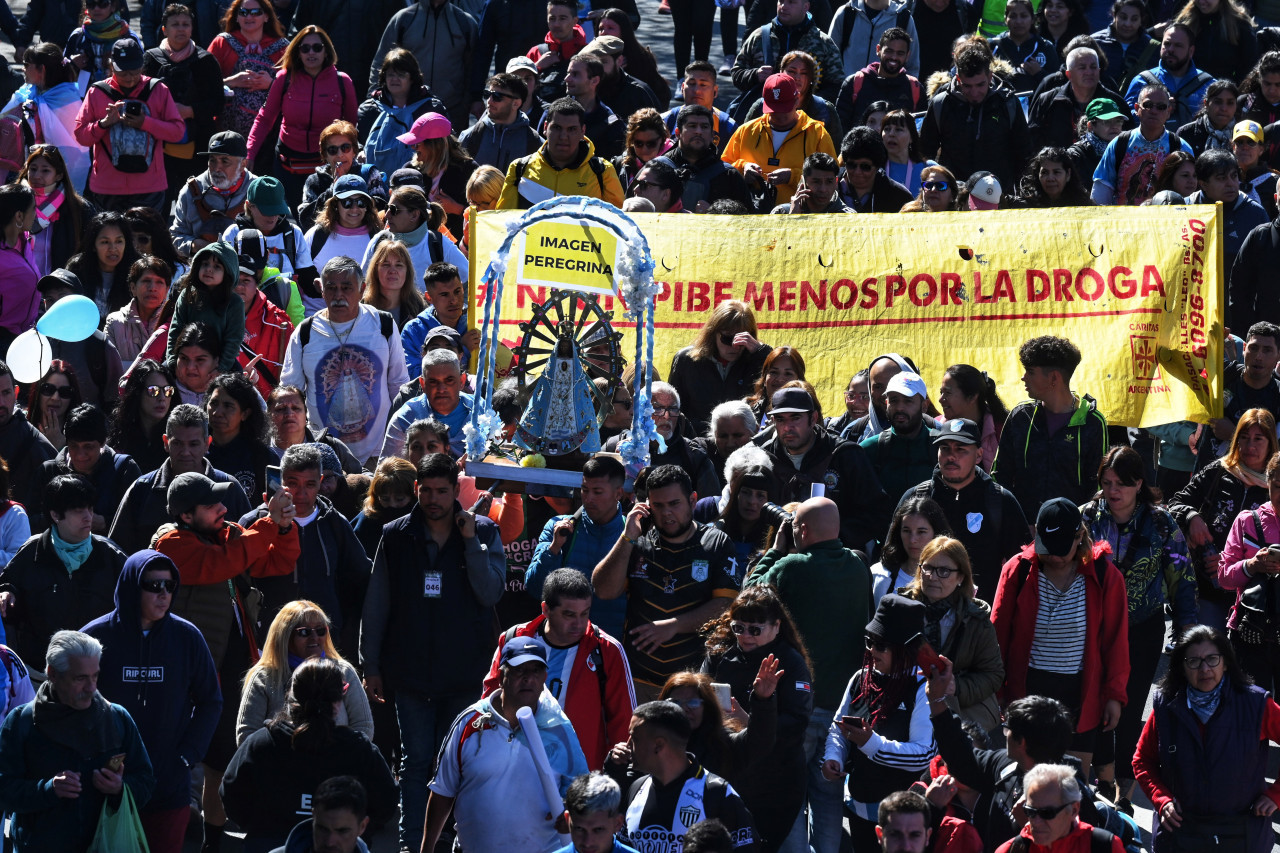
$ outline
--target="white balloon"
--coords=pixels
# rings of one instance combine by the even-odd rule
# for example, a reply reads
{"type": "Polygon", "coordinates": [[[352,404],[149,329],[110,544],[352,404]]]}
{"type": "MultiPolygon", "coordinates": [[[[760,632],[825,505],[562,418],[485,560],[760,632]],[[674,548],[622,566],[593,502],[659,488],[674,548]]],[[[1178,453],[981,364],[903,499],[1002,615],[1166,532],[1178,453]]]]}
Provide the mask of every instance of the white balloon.
{"type": "Polygon", "coordinates": [[[34,383],[44,377],[50,368],[53,356],[49,339],[33,328],[18,336],[11,344],[6,356],[6,361],[10,368],[15,382],[22,384],[34,383]]]}

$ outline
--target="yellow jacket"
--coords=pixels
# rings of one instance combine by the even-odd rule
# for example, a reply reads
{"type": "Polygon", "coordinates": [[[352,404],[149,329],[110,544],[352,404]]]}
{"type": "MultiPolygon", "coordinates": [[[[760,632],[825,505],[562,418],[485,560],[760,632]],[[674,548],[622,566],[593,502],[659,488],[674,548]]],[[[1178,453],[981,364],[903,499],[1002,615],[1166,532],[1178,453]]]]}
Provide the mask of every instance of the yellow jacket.
{"type": "Polygon", "coordinates": [[[545,146],[532,154],[514,161],[509,165],[497,208],[502,209],[527,209],[543,199],[527,197],[519,191],[521,180],[529,181],[549,190],[552,195],[570,196],[579,195],[601,199],[620,208],[624,198],[623,189],[612,164],[607,159],[595,157],[595,149],[590,139],[584,139],[580,146],[579,156],[565,169],[555,169],[543,155],[545,146]]]}
{"type": "Polygon", "coordinates": [[[757,163],[766,175],[780,169],[791,169],[791,175],[788,182],[777,185],[777,204],[789,202],[802,176],[802,166],[807,155],[820,152],[836,157],[835,147],[823,124],[800,111],[795,125],[775,152],[770,124],[771,114],[766,114],[738,127],[729,140],[722,155],[724,161],[745,174],[746,163],[757,163]]]}

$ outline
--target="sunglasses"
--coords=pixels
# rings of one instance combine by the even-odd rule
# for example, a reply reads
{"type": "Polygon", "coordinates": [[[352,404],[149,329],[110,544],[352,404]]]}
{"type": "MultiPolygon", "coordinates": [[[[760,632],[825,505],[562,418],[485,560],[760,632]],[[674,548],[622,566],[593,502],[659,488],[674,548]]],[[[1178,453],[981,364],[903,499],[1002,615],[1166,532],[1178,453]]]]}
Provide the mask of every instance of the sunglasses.
{"type": "Polygon", "coordinates": [[[736,337],[736,333],[722,333],[718,335],[718,339],[721,344],[728,346],[733,345],[736,337]]]}
{"type": "Polygon", "coordinates": [[[651,188],[662,190],[668,188],[653,181],[642,179],[634,182],[633,186],[636,191],[640,191],[653,187],[651,188]]]}
{"type": "Polygon", "coordinates": [[[303,43],[299,45],[299,53],[305,54],[310,53],[323,53],[326,49],[324,43],[303,43]]]}
{"type": "Polygon", "coordinates": [[[42,383],[39,389],[40,395],[44,397],[52,397],[56,395],[64,399],[71,399],[73,395],[73,389],[69,386],[57,386],[50,383],[42,383]]]}
{"type": "Polygon", "coordinates": [[[1143,109],[1161,112],[1169,110],[1171,106],[1169,103],[1161,102],[1160,103],[1154,102],[1146,101],[1139,104],[1143,109]]]}
{"type": "Polygon", "coordinates": [[[175,579],[168,579],[166,580],[144,580],[140,581],[140,587],[142,591],[155,594],[159,594],[163,592],[173,594],[176,590],[179,582],[175,579]]]}
{"type": "Polygon", "coordinates": [[[846,169],[849,170],[868,173],[876,171],[876,166],[870,162],[862,161],[847,164],[846,169]]]}
{"type": "Polygon", "coordinates": [[[401,211],[403,209],[407,210],[407,208],[402,208],[398,205],[393,203],[388,205],[386,209],[387,216],[394,216],[398,215],[401,211]]]}
{"type": "Polygon", "coordinates": [[[343,153],[350,153],[353,149],[353,145],[350,143],[344,143],[340,145],[330,145],[326,147],[326,153],[330,156],[334,156],[343,153]]]}
{"type": "Polygon", "coordinates": [[[874,651],[880,653],[885,653],[891,648],[890,644],[880,639],[868,636],[865,640],[865,646],[868,651],[874,651]]]}
{"type": "Polygon", "coordinates": [[[90,9],[97,8],[111,8],[114,4],[114,0],[87,0],[86,4],[86,8],[90,9]]]}
{"type": "Polygon", "coordinates": [[[950,181],[931,180],[926,180],[921,182],[921,188],[925,190],[934,191],[948,191],[951,187],[950,181]]]}
{"type": "Polygon", "coordinates": [[[147,397],[156,398],[162,395],[166,398],[171,398],[174,393],[174,388],[170,385],[161,386],[157,385],[148,385],[143,390],[147,397]]]}
{"type": "Polygon", "coordinates": [[[1055,818],[1063,811],[1070,807],[1072,803],[1068,802],[1057,806],[1036,808],[1024,804],[1023,808],[1029,818],[1037,817],[1045,821],[1049,821],[1055,818]]]}
{"type": "Polygon", "coordinates": [[[236,12],[239,17],[256,17],[265,15],[265,10],[262,8],[253,8],[253,9],[242,7],[236,12]]]}
{"type": "Polygon", "coordinates": [[[678,701],[673,699],[669,700],[683,708],[694,710],[701,708],[703,704],[703,699],[696,697],[682,701],[678,701]]]}
{"type": "Polygon", "coordinates": [[[515,98],[511,95],[503,92],[489,90],[485,90],[482,94],[482,97],[487,101],[491,100],[498,103],[501,103],[506,100],[515,98]]]}
{"type": "Polygon", "coordinates": [[[763,633],[767,626],[754,624],[749,625],[734,621],[730,621],[730,628],[733,634],[740,636],[744,634],[753,637],[758,637],[763,633]]]}
{"type": "Polygon", "coordinates": [[[305,626],[294,628],[293,635],[302,638],[308,638],[312,636],[321,637],[327,636],[328,632],[328,627],[322,625],[313,628],[305,626]]]}
{"type": "Polygon", "coordinates": [[[354,197],[350,198],[342,199],[340,201],[341,206],[346,209],[357,208],[364,209],[367,205],[366,200],[362,197],[354,197]]]}
{"type": "Polygon", "coordinates": [[[923,562],[918,565],[921,571],[939,579],[947,579],[958,570],[948,567],[934,566],[923,562]]]}
{"type": "Polygon", "coordinates": [[[642,140],[637,138],[632,140],[632,147],[639,149],[655,149],[659,147],[661,143],[661,139],[642,140]]]}

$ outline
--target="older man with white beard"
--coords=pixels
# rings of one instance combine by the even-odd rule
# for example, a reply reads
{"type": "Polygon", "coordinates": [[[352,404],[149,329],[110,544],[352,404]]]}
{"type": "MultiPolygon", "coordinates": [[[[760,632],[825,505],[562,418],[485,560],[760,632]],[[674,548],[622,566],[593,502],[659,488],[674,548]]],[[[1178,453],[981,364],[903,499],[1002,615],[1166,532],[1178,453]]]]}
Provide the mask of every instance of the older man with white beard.
{"type": "Polygon", "coordinates": [[[179,193],[170,229],[175,246],[181,254],[190,255],[217,239],[233,222],[236,215],[243,212],[249,184],[256,177],[244,166],[248,148],[244,137],[234,131],[219,132],[210,138],[209,150],[200,154],[208,157],[209,168],[200,175],[190,178],[179,193]]]}

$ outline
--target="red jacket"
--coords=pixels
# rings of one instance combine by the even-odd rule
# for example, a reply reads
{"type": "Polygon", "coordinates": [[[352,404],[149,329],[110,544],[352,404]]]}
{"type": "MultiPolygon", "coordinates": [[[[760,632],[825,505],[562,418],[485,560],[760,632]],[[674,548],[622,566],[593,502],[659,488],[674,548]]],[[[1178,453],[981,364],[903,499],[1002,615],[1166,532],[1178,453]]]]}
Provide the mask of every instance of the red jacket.
{"type": "Polygon", "coordinates": [[[237,360],[243,369],[253,359],[243,348],[247,347],[262,357],[257,365],[258,378],[257,387],[265,399],[279,382],[282,368],[282,348],[292,332],[293,326],[286,312],[277,306],[259,292],[246,312],[243,345],[237,360]],[[268,373],[272,381],[268,381],[268,373]]]}
{"type": "Polygon", "coordinates": [[[334,121],[345,120],[355,125],[359,103],[350,76],[332,66],[321,71],[315,78],[304,72],[290,75],[286,70],[279,70],[268,92],[267,100],[255,120],[248,139],[248,157],[251,162],[264,144],[274,144],[275,140],[270,138],[277,119],[282,118],[278,142],[298,154],[321,159],[319,145],[321,131],[334,121]]]}
{"type": "MultiPolygon", "coordinates": [[[[1086,579],[1086,619],[1088,624],[1082,669],[1082,700],[1077,731],[1086,732],[1100,725],[1105,702],[1115,699],[1124,705],[1130,668],[1127,625],[1128,597],[1123,576],[1109,559],[1110,546],[1104,542],[1093,544],[1092,560],[1080,570],[1086,579]]],[[[1026,696],[1026,679],[1038,608],[1039,561],[1031,544],[1004,564],[996,592],[992,616],[1005,668],[1005,681],[1001,693],[1001,705],[1026,696]]]]}
{"type": "MultiPolygon", "coordinates": [[[[1092,849],[1091,838],[1093,827],[1081,821],[1070,833],[1047,847],[1032,843],[1028,846],[1031,853],[1090,853],[1092,849]]],[[[1112,836],[1111,853],[1124,853],[1124,846],[1118,837],[1112,836]]],[[[995,853],[1010,853],[1015,839],[1010,839],[999,847],[995,853]]],[[[1019,836],[1031,839],[1029,825],[1024,827],[1019,836]]]]}
{"type": "MultiPolygon", "coordinates": [[[[628,740],[631,716],[636,704],[629,667],[619,642],[593,624],[589,624],[587,632],[577,646],[577,654],[571,669],[567,695],[561,706],[572,723],[590,768],[596,770],[601,769],[606,755],[612,745],[628,740]],[[598,670],[602,662],[605,678],[602,692],[598,670]]],[[[508,631],[499,640],[490,671],[484,680],[482,697],[488,697],[499,685],[499,662],[508,631]]],[[[514,636],[540,636],[547,617],[543,615],[514,629],[514,636]]]]}

